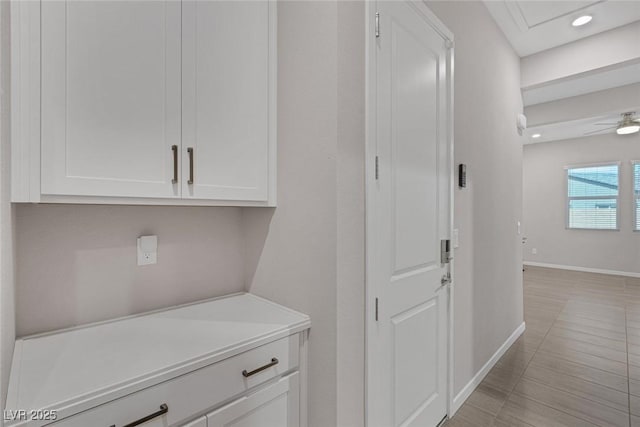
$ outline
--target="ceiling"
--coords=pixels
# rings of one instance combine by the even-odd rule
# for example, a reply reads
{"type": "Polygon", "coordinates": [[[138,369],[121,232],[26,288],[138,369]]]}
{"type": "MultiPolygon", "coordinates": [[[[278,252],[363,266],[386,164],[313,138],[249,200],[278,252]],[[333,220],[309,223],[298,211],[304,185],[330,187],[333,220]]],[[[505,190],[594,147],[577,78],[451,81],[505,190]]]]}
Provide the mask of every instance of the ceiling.
{"type": "Polygon", "coordinates": [[[516,51],[521,57],[529,55],[634,22],[640,20],[640,1],[601,0],[597,1],[590,0],[582,1],[555,1],[485,0],[485,4],[494,19],[516,51]],[[593,19],[590,23],[581,27],[574,27],[570,24],[574,19],[585,14],[593,15],[593,19]]]}
{"type": "MultiPolygon", "coordinates": [[[[613,134],[617,123],[621,120],[621,114],[627,110],[613,112],[600,116],[548,124],[533,127],[526,130],[526,139],[524,145],[576,138],[595,135],[613,134]],[[534,139],[530,136],[537,133],[541,134],[541,137],[534,139]],[[584,134],[596,131],[601,131],[594,134],[586,135],[584,134]],[[613,123],[610,125],[598,125],[598,123],[613,123]]],[[[637,138],[639,134],[623,135],[620,138],[637,138]]],[[[636,112],[635,117],[640,116],[640,104],[636,109],[632,110],[636,112]]]]}
{"type": "Polygon", "coordinates": [[[523,102],[525,106],[534,105],[594,92],[627,85],[640,82],[640,58],[611,66],[573,75],[568,77],[550,81],[539,85],[523,88],[522,91],[523,102]]]}

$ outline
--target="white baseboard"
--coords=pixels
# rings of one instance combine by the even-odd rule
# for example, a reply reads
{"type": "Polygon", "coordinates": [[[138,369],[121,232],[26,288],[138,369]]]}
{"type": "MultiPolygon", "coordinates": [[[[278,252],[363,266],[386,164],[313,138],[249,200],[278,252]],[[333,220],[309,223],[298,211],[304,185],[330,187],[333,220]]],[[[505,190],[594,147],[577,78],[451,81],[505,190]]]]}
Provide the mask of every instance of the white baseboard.
{"type": "Polygon", "coordinates": [[[526,261],[522,263],[526,266],[530,266],[547,268],[560,269],[574,271],[596,273],[622,276],[640,278],[640,273],[635,272],[631,272],[612,270],[591,268],[576,266],[562,265],[554,264],[526,261]]]}
{"type": "Polygon", "coordinates": [[[481,382],[493,367],[512,345],[522,334],[525,330],[525,322],[524,322],[516,328],[516,329],[498,349],[488,361],[484,365],[453,399],[452,412],[448,417],[452,417],[481,382]]]}

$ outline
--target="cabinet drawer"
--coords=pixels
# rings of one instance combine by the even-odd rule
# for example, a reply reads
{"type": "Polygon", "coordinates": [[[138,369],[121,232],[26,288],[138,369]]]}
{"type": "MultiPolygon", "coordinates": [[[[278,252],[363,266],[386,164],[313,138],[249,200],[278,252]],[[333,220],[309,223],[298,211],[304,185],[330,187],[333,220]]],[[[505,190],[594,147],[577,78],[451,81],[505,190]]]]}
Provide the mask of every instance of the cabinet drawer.
{"type": "Polygon", "coordinates": [[[214,364],[140,391],[54,423],[53,426],[60,427],[114,426],[119,427],[160,411],[161,405],[166,404],[168,411],[145,423],[144,427],[164,427],[173,426],[245,392],[250,389],[275,377],[298,367],[299,361],[299,333],[261,346],[214,364]]]}
{"type": "Polygon", "coordinates": [[[275,383],[262,388],[257,392],[238,399],[227,405],[207,415],[207,427],[225,427],[242,425],[244,427],[299,427],[300,423],[299,386],[299,373],[295,372],[280,379],[275,383]]]}

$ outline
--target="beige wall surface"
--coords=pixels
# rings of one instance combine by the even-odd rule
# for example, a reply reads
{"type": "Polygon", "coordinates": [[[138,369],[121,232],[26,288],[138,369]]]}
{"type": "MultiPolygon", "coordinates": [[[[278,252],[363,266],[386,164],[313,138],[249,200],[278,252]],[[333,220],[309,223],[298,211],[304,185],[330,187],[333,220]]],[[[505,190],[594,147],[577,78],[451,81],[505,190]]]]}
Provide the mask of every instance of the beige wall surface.
{"type": "Polygon", "coordinates": [[[9,91],[10,82],[9,67],[9,2],[0,2],[0,9],[0,169],[0,329],[0,378],[1,382],[0,395],[0,406],[4,408],[15,339],[14,258],[14,210],[10,202],[10,143],[9,110],[10,106],[9,91]]]}
{"type": "Polygon", "coordinates": [[[364,131],[364,53],[364,2],[310,2],[279,2],[278,177],[278,207],[274,210],[244,209],[243,215],[246,243],[246,270],[247,290],[310,314],[312,321],[309,355],[309,424],[313,427],[335,426],[356,427],[364,425],[364,131]]]}
{"type": "Polygon", "coordinates": [[[337,67],[337,3],[329,1],[307,2],[286,1],[278,3],[278,205],[276,209],[246,209],[243,213],[247,255],[246,270],[247,290],[308,314],[312,320],[309,353],[309,422],[312,427],[335,426],[337,421],[337,288],[337,163],[338,114],[337,67]]]}
{"type": "Polygon", "coordinates": [[[528,238],[524,253],[524,261],[636,273],[640,273],[640,232],[633,232],[633,197],[631,160],[640,160],[640,135],[620,136],[612,134],[568,140],[526,145],[524,151],[524,179],[523,183],[524,203],[524,233],[528,238]],[[588,230],[566,230],[566,175],[564,166],[591,163],[620,161],[620,231],[588,230]],[[531,254],[534,247],[538,254],[531,254]]]}
{"type": "Polygon", "coordinates": [[[19,204],[16,209],[17,283],[17,332],[19,336],[117,317],[244,290],[243,251],[240,208],[62,205],[19,204]],[[158,261],[157,265],[137,266],[136,238],[141,235],[158,235],[158,261]]]}
{"type": "Polygon", "coordinates": [[[455,189],[454,227],[459,229],[460,245],[455,251],[454,318],[454,389],[456,394],[463,388],[523,321],[522,276],[520,265],[522,246],[517,231],[517,221],[521,219],[522,157],[521,139],[516,132],[516,115],[522,112],[519,59],[495,23],[482,2],[466,1],[454,2],[440,1],[426,3],[455,35],[455,164],[467,163],[467,189],[455,189]]]}
{"type": "Polygon", "coordinates": [[[338,138],[337,187],[337,343],[337,426],[364,427],[365,331],[365,174],[364,168],[365,150],[365,82],[362,77],[365,73],[365,35],[365,2],[339,1],[338,6],[338,138]]]}

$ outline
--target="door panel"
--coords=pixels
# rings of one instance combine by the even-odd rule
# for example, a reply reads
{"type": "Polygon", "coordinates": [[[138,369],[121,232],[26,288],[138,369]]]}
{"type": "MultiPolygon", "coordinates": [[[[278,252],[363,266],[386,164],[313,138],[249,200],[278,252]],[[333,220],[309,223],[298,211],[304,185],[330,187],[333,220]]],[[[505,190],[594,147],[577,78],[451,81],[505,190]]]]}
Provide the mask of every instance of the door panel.
{"type": "Polygon", "coordinates": [[[183,6],[184,39],[183,76],[183,102],[184,120],[183,135],[184,171],[187,178],[190,166],[186,149],[193,147],[193,184],[183,180],[183,198],[266,201],[268,197],[269,118],[270,88],[271,71],[270,62],[276,59],[270,57],[270,1],[184,1],[183,6]]]}
{"type": "Polygon", "coordinates": [[[395,405],[395,425],[400,425],[414,414],[421,413],[424,406],[429,404],[431,400],[438,397],[438,347],[432,344],[438,342],[439,312],[438,298],[433,299],[392,317],[392,339],[393,345],[395,405]]]}
{"type": "Polygon", "coordinates": [[[380,32],[375,45],[375,147],[379,164],[379,175],[369,192],[371,259],[369,280],[379,302],[378,321],[370,327],[369,370],[368,425],[373,426],[435,426],[446,415],[447,399],[447,288],[441,287],[441,279],[448,274],[449,265],[440,261],[440,240],[449,237],[449,166],[447,128],[447,49],[445,39],[434,29],[423,4],[409,1],[376,2],[380,32]]]}
{"type": "Polygon", "coordinates": [[[179,2],[139,1],[124,2],[102,1],[42,1],[42,194],[69,195],[158,197],[180,197],[180,187],[173,183],[173,158],[172,145],[180,146],[180,51],[181,27],[179,2]]]}
{"type": "Polygon", "coordinates": [[[437,144],[424,142],[437,140],[438,57],[420,38],[420,34],[415,34],[401,21],[392,19],[388,34],[393,44],[391,52],[391,139],[392,197],[394,201],[395,268],[397,272],[434,265],[438,248],[436,242],[438,234],[438,191],[435,185],[438,175],[437,144]]]}

